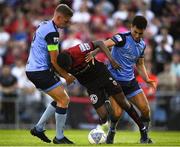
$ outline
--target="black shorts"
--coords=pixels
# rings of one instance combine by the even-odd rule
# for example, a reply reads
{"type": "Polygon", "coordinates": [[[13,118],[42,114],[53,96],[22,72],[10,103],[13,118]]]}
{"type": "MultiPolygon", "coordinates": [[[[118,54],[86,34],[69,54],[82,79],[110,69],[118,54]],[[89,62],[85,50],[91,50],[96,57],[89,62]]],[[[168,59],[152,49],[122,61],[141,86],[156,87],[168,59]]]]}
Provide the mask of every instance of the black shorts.
{"type": "Polygon", "coordinates": [[[87,89],[88,93],[90,97],[91,102],[93,105],[95,109],[96,109],[103,105],[106,99],[107,101],[108,97],[122,92],[121,86],[117,83],[111,75],[107,68],[104,68],[104,66],[99,66],[99,71],[101,71],[101,76],[96,76],[99,75],[98,73],[92,73],[88,76],[94,76],[98,77],[95,79],[94,77],[94,80],[86,80],[86,83],[82,85],[85,86],[87,89]]]}
{"type": "Polygon", "coordinates": [[[61,82],[59,77],[57,76],[53,70],[49,69],[50,70],[38,71],[34,71],[32,72],[26,71],[26,74],[28,78],[36,87],[37,88],[42,90],[46,92],[47,92],[58,86],[62,84],[62,82],[61,82]]]}
{"type": "Polygon", "coordinates": [[[118,81],[119,85],[120,84],[123,91],[126,97],[129,99],[135,96],[141,92],[142,92],[142,90],[139,85],[135,78],[133,80],[129,81],[118,81]]]}

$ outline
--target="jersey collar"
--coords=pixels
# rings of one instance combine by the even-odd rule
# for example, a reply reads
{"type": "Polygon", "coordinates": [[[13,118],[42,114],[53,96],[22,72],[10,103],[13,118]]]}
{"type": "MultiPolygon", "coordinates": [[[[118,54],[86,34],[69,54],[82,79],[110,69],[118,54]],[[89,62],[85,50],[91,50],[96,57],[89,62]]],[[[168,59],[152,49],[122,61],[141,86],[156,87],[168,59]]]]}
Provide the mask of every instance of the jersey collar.
{"type": "Polygon", "coordinates": [[[52,23],[56,31],[58,32],[58,28],[54,21],[52,19],[52,23]]]}

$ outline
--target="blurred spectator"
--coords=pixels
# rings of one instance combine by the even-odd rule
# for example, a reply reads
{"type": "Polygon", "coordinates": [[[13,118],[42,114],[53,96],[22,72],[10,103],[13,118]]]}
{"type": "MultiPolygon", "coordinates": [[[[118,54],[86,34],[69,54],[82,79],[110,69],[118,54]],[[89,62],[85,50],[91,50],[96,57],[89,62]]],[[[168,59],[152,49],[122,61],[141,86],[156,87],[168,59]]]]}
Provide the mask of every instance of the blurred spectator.
{"type": "Polygon", "coordinates": [[[138,7],[139,9],[137,13],[135,14],[137,15],[141,15],[145,16],[148,21],[148,23],[152,24],[151,23],[152,19],[154,18],[154,15],[153,10],[152,12],[150,8],[149,10],[150,4],[149,2],[151,1],[145,0],[140,0],[142,1],[137,1],[138,7]]]}
{"type": "Polygon", "coordinates": [[[26,82],[24,80],[26,76],[25,73],[25,65],[24,61],[20,58],[19,58],[15,60],[15,64],[12,68],[12,73],[11,71],[12,75],[13,75],[17,78],[18,82],[18,88],[23,88],[24,84],[22,83],[26,82]]]}
{"type": "Polygon", "coordinates": [[[92,8],[94,5],[92,1],[90,0],[73,0],[73,2],[72,6],[75,11],[79,11],[80,8],[83,2],[88,8],[88,9],[92,8]]]}
{"type": "Polygon", "coordinates": [[[164,65],[166,62],[171,60],[171,52],[168,51],[170,50],[169,47],[168,45],[167,47],[166,40],[162,40],[159,45],[155,48],[155,57],[156,69],[156,73],[162,72],[164,67],[164,65]]]}
{"type": "Polygon", "coordinates": [[[82,41],[81,40],[77,38],[77,34],[73,29],[69,29],[66,35],[67,35],[67,38],[64,39],[61,44],[61,49],[64,50],[76,45],[81,43],[82,41]]]}
{"type": "Polygon", "coordinates": [[[161,103],[159,105],[159,109],[160,109],[162,114],[156,113],[156,116],[158,116],[158,114],[165,117],[162,119],[165,125],[166,124],[167,124],[168,117],[171,115],[170,108],[170,102],[173,97],[176,93],[177,87],[177,80],[175,74],[171,72],[171,64],[172,63],[168,62],[164,64],[164,71],[159,74],[158,77],[158,89],[159,93],[158,98],[161,103]]]}
{"type": "Polygon", "coordinates": [[[166,0],[151,0],[151,8],[153,12],[154,12],[156,16],[161,16],[165,6],[166,2],[166,0]]]}
{"type": "Polygon", "coordinates": [[[4,28],[0,26],[0,57],[2,57],[6,54],[7,50],[8,42],[10,39],[10,34],[8,32],[4,31],[4,28]]]}
{"type": "Polygon", "coordinates": [[[15,123],[15,100],[17,97],[17,90],[16,92],[17,86],[17,81],[16,77],[11,74],[11,69],[8,65],[4,65],[6,66],[3,66],[1,75],[0,76],[0,90],[2,98],[2,108],[4,119],[4,123],[11,124],[15,123]]]}
{"type": "Polygon", "coordinates": [[[73,15],[72,20],[71,18],[72,22],[77,23],[89,23],[91,17],[89,12],[88,11],[88,7],[86,1],[83,1],[80,7],[80,10],[79,11],[75,11],[75,13],[73,15]]]}
{"type": "Polygon", "coordinates": [[[177,51],[173,53],[171,67],[171,72],[175,74],[176,76],[180,78],[180,52],[177,52],[177,51]]]}
{"type": "Polygon", "coordinates": [[[103,14],[107,16],[109,16],[110,13],[111,15],[114,10],[114,7],[112,3],[110,1],[104,0],[100,0],[99,4],[100,4],[102,11],[103,14]]]}
{"type": "Polygon", "coordinates": [[[115,20],[120,19],[122,21],[126,20],[128,16],[128,4],[126,3],[121,2],[120,4],[119,2],[118,9],[118,10],[113,13],[112,18],[115,20]]]}
{"type": "Polygon", "coordinates": [[[177,50],[173,53],[171,67],[171,72],[175,74],[177,79],[177,90],[180,90],[180,49],[179,51],[177,50]]]}
{"type": "Polygon", "coordinates": [[[175,93],[176,89],[176,85],[177,83],[176,76],[175,74],[171,72],[171,64],[170,62],[166,62],[164,65],[164,70],[160,73],[158,75],[158,82],[159,80],[158,85],[158,90],[166,92],[170,91],[174,91],[175,93]]]}
{"type": "Polygon", "coordinates": [[[174,41],[172,36],[168,33],[168,28],[164,27],[163,26],[160,30],[160,35],[159,33],[156,37],[155,35],[155,39],[154,37],[156,43],[158,44],[162,42],[164,39],[166,42],[166,46],[167,46],[166,50],[171,53],[172,51],[172,46],[174,41]]]}
{"type": "Polygon", "coordinates": [[[179,55],[180,51],[180,39],[176,39],[178,40],[175,40],[174,44],[174,48],[175,52],[177,52],[179,55]]]}
{"type": "Polygon", "coordinates": [[[2,69],[2,72],[0,76],[0,80],[1,92],[3,98],[12,98],[10,97],[14,98],[15,97],[16,99],[17,94],[17,90],[16,92],[17,86],[17,78],[11,74],[11,70],[10,66],[6,65],[4,65],[2,69]]]}

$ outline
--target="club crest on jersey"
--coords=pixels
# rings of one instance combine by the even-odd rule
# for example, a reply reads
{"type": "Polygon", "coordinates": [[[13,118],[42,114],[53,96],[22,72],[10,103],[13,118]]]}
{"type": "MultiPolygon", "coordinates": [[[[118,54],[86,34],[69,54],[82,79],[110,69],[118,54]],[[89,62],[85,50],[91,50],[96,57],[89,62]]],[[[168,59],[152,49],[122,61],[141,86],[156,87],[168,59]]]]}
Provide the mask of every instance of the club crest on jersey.
{"type": "Polygon", "coordinates": [[[59,41],[59,37],[54,37],[53,39],[54,43],[58,43],[59,41]]]}
{"type": "Polygon", "coordinates": [[[121,42],[123,40],[121,36],[118,34],[114,36],[116,37],[114,38],[116,38],[118,42],[121,42]]]}
{"type": "Polygon", "coordinates": [[[112,82],[116,87],[117,83],[114,79],[112,82]]]}
{"type": "Polygon", "coordinates": [[[96,104],[98,100],[98,99],[97,95],[93,94],[92,95],[91,93],[90,98],[92,104],[96,104]]]}

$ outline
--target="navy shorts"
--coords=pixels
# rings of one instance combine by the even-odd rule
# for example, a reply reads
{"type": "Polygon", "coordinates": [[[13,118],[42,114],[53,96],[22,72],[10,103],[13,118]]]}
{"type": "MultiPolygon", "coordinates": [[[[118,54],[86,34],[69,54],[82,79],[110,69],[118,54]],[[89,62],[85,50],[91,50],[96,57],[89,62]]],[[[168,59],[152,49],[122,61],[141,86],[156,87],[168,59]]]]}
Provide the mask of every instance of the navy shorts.
{"type": "Polygon", "coordinates": [[[92,73],[88,72],[89,76],[92,76],[97,77],[96,79],[92,80],[93,79],[88,80],[86,84],[82,84],[87,88],[88,93],[90,97],[91,102],[93,105],[95,109],[96,109],[102,106],[108,98],[110,96],[112,96],[122,92],[121,86],[116,82],[109,72],[105,65],[101,66],[99,66],[99,70],[101,70],[102,71],[100,75],[96,75],[96,71],[94,74],[94,72],[92,73]]]}
{"type": "Polygon", "coordinates": [[[129,99],[133,97],[142,92],[142,90],[139,85],[135,78],[133,80],[129,81],[118,81],[119,85],[120,84],[123,91],[126,97],[129,99]]]}
{"type": "Polygon", "coordinates": [[[61,82],[59,77],[57,76],[53,70],[49,69],[50,70],[38,71],[34,71],[32,72],[26,71],[26,74],[28,78],[36,87],[37,88],[42,90],[46,92],[47,92],[62,84],[62,82],[61,82]]]}

